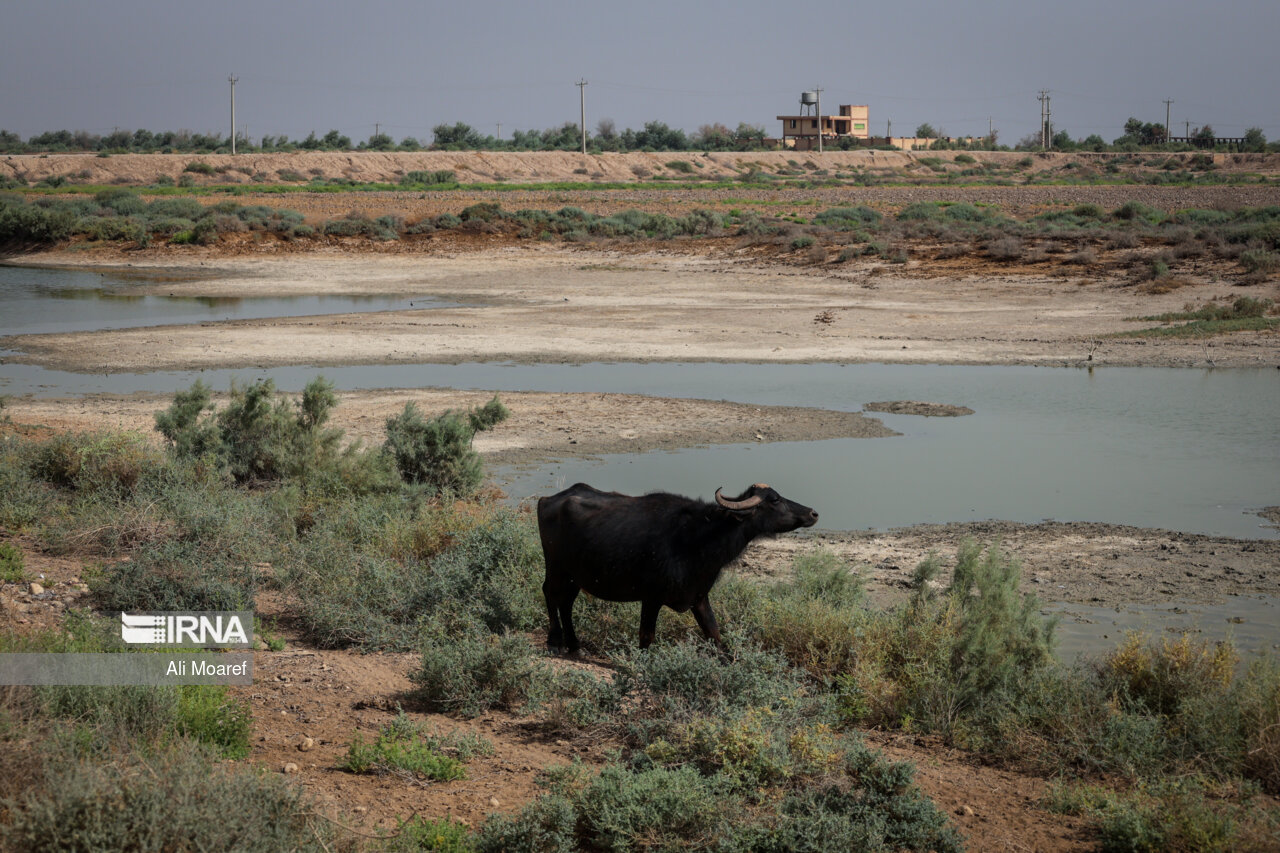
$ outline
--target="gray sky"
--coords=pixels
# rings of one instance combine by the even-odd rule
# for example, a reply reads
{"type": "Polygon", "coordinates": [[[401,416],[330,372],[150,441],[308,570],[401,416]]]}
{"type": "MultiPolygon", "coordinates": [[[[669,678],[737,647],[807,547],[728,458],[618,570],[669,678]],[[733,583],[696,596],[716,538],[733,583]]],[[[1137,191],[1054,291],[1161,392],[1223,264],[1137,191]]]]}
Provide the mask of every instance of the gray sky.
{"type": "Polygon", "coordinates": [[[1050,89],[1054,126],[1078,138],[1095,132],[1111,142],[1129,116],[1163,123],[1169,97],[1174,135],[1208,122],[1223,137],[1258,125],[1272,141],[1280,137],[1280,84],[1275,47],[1280,31],[1280,1],[1094,0],[1048,4],[1027,0],[992,0],[859,3],[819,0],[804,3],[692,0],[510,2],[506,0],[319,2],[140,0],[7,0],[0,30],[0,127],[23,136],[62,129],[109,133],[113,128],[228,132],[230,73],[236,74],[237,128],[255,140],[265,134],[299,137],[335,128],[359,142],[373,134],[376,123],[397,140],[411,135],[427,143],[434,125],[462,121],[487,134],[545,128],[579,120],[578,79],[586,78],[587,127],[609,116],[620,130],[656,119],[691,132],[706,123],[752,123],[778,134],[777,115],[798,112],[799,91],[822,85],[824,114],[842,103],[869,104],[873,133],[909,134],[924,121],[948,135],[986,134],[989,120],[1009,145],[1037,129],[1039,89],[1050,89]]]}

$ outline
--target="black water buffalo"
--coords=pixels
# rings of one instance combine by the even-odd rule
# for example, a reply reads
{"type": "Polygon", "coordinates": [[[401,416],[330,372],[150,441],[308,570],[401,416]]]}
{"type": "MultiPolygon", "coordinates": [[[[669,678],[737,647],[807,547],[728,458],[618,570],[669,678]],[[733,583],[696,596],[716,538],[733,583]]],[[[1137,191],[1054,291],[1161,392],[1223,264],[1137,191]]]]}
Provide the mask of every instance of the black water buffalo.
{"type": "Polygon", "coordinates": [[[636,497],[601,491],[581,482],[557,494],[538,500],[537,517],[547,570],[543,586],[550,622],[547,645],[575,652],[580,646],[572,624],[572,608],[580,589],[608,601],[642,601],[639,636],[641,649],[649,646],[654,638],[658,613],[663,604],[679,612],[691,609],[702,632],[718,644],[721,636],[707,595],[725,566],[737,558],[753,539],[815,525],[819,513],[785,498],[765,484],[755,484],[735,500],[725,499],[717,488],[716,504],[662,492],[636,497]]]}

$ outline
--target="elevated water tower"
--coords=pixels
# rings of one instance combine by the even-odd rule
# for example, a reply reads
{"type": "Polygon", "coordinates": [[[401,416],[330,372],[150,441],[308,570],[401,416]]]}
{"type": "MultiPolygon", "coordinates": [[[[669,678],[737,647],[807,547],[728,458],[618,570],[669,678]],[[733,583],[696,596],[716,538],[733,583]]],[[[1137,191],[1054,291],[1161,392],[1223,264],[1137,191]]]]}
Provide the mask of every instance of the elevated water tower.
{"type": "Polygon", "coordinates": [[[817,115],[818,95],[818,91],[805,91],[800,93],[801,115],[817,115]]]}

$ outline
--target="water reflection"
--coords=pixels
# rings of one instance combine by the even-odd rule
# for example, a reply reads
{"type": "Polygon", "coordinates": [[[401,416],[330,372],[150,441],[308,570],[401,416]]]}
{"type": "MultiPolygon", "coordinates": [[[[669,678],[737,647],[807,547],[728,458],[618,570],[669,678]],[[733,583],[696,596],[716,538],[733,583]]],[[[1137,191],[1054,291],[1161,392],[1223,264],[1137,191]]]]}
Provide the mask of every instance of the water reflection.
{"type": "Polygon", "coordinates": [[[90,270],[70,270],[0,266],[0,336],[11,335],[89,331],[172,324],[198,323],[236,319],[258,319],[356,312],[407,310],[411,308],[447,307],[451,304],[430,297],[398,294],[307,295],[278,297],[177,295],[139,291],[164,282],[199,280],[195,274],[184,276],[107,273],[90,270]]]}

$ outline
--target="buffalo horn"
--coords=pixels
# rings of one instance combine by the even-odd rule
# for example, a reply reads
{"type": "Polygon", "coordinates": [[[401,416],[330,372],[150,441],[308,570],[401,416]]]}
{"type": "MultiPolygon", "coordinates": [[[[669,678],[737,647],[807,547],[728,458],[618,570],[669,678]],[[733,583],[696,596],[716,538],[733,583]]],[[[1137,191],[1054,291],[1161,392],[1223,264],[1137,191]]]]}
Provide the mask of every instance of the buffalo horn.
{"type": "Polygon", "coordinates": [[[732,501],[723,497],[721,493],[722,486],[715,491],[715,498],[718,504],[727,509],[732,510],[745,510],[759,505],[763,499],[758,495],[746,499],[741,501],[732,501]]]}

